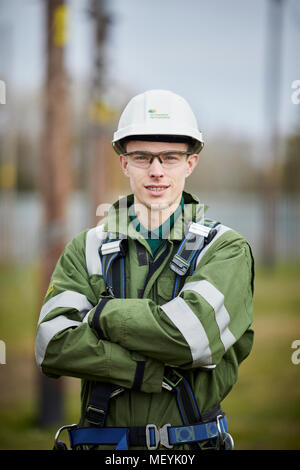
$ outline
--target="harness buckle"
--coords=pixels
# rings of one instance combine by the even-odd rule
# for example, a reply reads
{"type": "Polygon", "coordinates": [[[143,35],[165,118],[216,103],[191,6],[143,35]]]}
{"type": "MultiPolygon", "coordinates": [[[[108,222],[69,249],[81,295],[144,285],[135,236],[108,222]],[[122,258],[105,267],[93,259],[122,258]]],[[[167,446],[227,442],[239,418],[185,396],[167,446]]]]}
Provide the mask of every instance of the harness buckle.
{"type": "Polygon", "coordinates": [[[155,424],[147,424],[146,427],[146,443],[148,450],[156,450],[160,441],[160,435],[158,430],[155,424]],[[152,429],[154,432],[155,443],[152,446],[151,442],[154,439],[151,439],[150,432],[152,429]]]}
{"type": "Polygon", "coordinates": [[[59,437],[62,431],[66,429],[69,430],[73,428],[77,428],[77,424],[74,424],[70,425],[65,425],[59,428],[55,435],[54,441],[54,445],[53,449],[56,450],[69,450],[64,442],[59,440],[59,437]]]}
{"type": "Polygon", "coordinates": [[[222,415],[218,415],[216,419],[218,433],[219,443],[219,448],[222,450],[233,450],[234,448],[234,441],[232,437],[228,432],[224,431],[223,430],[222,432],[220,420],[224,417],[222,415]]]}
{"type": "Polygon", "coordinates": [[[86,418],[90,424],[97,425],[103,425],[106,413],[105,410],[99,409],[94,406],[90,405],[89,404],[86,410],[86,418]]]}
{"type": "Polygon", "coordinates": [[[173,448],[173,444],[170,444],[169,437],[168,429],[172,425],[168,423],[168,424],[163,425],[159,430],[155,424],[147,424],[146,427],[146,443],[148,450],[156,450],[159,444],[161,444],[165,447],[169,449],[173,448]],[[150,444],[152,443],[154,439],[154,444],[150,444]]]}
{"type": "Polygon", "coordinates": [[[165,447],[169,449],[173,448],[173,446],[174,445],[170,444],[169,437],[168,428],[172,425],[168,423],[169,424],[165,424],[162,428],[159,429],[160,441],[160,443],[165,447]]]}
{"type": "Polygon", "coordinates": [[[180,276],[182,276],[186,274],[190,266],[185,260],[178,255],[176,254],[173,258],[170,263],[170,269],[180,276]]]}

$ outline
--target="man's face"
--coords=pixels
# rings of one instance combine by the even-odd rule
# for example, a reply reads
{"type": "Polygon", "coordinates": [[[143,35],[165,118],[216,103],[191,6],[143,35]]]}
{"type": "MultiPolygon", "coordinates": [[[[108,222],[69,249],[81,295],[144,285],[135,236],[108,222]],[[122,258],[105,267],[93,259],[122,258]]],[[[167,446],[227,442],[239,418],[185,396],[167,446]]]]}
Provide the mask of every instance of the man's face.
{"type": "MultiPolygon", "coordinates": [[[[132,164],[130,158],[120,154],[120,162],[125,175],[129,178],[132,191],[135,197],[135,204],[141,204],[152,210],[162,210],[175,204],[179,204],[184,187],[186,178],[192,173],[199,159],[198,154],[194,154],[187,157],[183,155],[180,164],[169,168],[164,168],[158,158],[154,158],[149,168],[140,168],[132,164]]],[[[151,152],[156,153],[170,151],[187,151],[187,144],[183,143],[178,143],[138,141],[133,141],[127,142],[126,153],[141,151],[151,152]]]]}

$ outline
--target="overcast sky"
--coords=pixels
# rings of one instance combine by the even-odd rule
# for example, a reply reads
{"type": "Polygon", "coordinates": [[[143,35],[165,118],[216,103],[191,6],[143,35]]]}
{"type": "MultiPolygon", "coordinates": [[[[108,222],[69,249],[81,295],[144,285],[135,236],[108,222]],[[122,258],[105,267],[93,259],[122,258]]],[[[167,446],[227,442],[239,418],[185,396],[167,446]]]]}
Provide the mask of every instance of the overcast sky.
{"type": "MultiPolygon", "coordinates": [[[[229,132],[238,135],[263,136],[265,127],[264,98],[266,50],[267,0],[109,0],[106,5],[113,18],[109,33],[106,51],[107,83],[111,84],[111,95],[118,96],[117,83],[134,94],[153,88],[169,89],[184,96],[190,103],[196,113],[200,128],[205,133],[229,132]]],[[[0,0],[0,78],[7,77],[7,87],[12,86],[25,90],[41,85],[44,74],[44,25],[42,0],[0,0]]],[[[283,55],[280,94],[280,124],[286,130],[294,124],[300,111],[291,99],[293,81],[300,78],[300,2],[296,0],[286,0],[283,21],[283,55]]],[[[88,3],[84,0],[71,0],[70,37],[68,56],[68,68],[75,77],[85,77],[91,69],[92,57],[89,23],[84,8],[88,3]]]]}

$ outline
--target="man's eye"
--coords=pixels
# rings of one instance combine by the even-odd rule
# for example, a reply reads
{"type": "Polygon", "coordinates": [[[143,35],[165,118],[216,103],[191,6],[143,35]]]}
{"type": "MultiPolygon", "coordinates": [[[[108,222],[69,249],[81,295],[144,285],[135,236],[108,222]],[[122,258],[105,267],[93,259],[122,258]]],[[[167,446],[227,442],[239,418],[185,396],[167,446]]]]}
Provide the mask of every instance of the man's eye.
{"type": "Polygon", "coordinates": [[[178,160],[178,156],[174,155],[167,155],[166,158],[167,161],[176,161],[178,160]]]}
{"type": "Polygon", "coordinates": [[[147,157],[143,155],[137,155],[133,158],[136,160],[143,161],[147,160],[147,157]]]}

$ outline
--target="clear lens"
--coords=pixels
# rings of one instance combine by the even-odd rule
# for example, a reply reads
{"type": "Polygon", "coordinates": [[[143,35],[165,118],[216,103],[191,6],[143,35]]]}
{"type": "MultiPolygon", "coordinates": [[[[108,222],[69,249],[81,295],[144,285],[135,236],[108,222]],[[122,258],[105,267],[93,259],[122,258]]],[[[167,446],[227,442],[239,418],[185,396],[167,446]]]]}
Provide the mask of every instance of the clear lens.
{"type": "Polygon", "coordinates": [[[185,156],[190,155],[190,152],[170,151],[158,153],[144,152],[140,152],[131,152],[123,155],[128,157],[131,164],[134,166],[142,168],[149,168],[155,157],[157,157],[164,168],[172,168],[181,165],[185,160],[185,156]]]}

